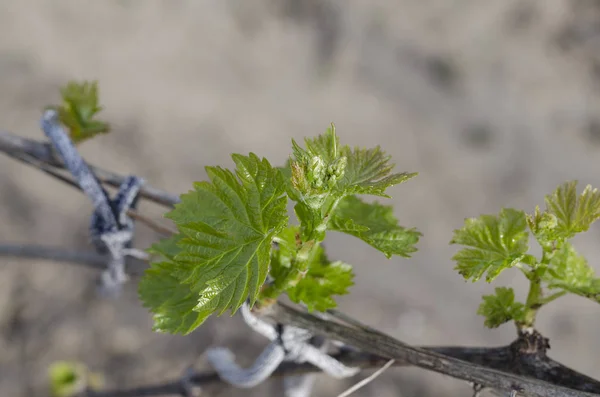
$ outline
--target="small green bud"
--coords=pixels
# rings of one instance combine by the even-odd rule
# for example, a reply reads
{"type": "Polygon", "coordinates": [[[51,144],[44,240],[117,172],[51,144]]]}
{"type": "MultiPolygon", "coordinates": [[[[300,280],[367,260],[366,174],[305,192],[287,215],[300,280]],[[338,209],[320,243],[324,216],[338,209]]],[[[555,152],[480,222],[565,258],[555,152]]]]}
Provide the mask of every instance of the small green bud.
{"type": "Polygon", "coordinates": [[[346,168],[348,162],[347,157],[343,156],[339,158],[333,163],[333,175],[335,175],[338,180],[342,178],[345,172],[345,168],[346,168]]]}
{"type": "Polygon", "coordinates": [[[553,229],[557,226],[558,222],[557,218],[554,214],[548,213],[547,212],[542,215],[540,220],[538,224],[539,228],[546,229],[553,229]]]}
{"type": "Polygon", "coordinates": [[[96,390],[101,388],[104,384],[104,380],[101,374],[89,371],[87,367],[81,363],[77,362],[58,361],[51,364],[48,370],[48,374],[50,379],[51,395],[54,397],[72,397],[78,395],[83,392],[86,388],[90,390],[96,390]]]}
{"type": "Polygon", "coordinates": [[[291,161],[292,179],[292,184],[294,188],[300,192],[304,193],[308,191],[309,187],[305,173],[304,168],[301,164],[295,161],[291,161]]]}
{"type": "Polygon", "coordinates": [[[308,180],[311,185],[316,188],[321,188],[325,182],[326,174],[325,164],[323,160],[318,156],[314,156],[311,160],[309,165],[308,174],[308,180]]]}
{"type": "Polygon", "coordinates": [[[346,165],[347,165],[347,157],[340,157],[328,165],[326,175],[326,187],[329,189],[333,189],[337,183],[339,179],[343,177],[346,165]]]}

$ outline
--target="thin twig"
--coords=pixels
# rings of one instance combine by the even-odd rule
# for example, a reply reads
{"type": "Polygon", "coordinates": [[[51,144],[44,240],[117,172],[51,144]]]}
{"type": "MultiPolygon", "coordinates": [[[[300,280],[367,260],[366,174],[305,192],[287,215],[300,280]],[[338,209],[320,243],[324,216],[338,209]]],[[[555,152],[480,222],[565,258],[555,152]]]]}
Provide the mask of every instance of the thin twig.
{"type": "Polygon", "coordinates": [[[65,250],[61,248],[36,245],[18,244],[0,244],[0,256],[29,259],[38,259],[87,266],[97,269],[103,270],[110,259],[109,255],[101,255],[94,252],[65,250]]]}
{"type": "Polygon", "coordinates": [[[149,218],[145,216],[140,214],[137,210],[130,209],[127,211],[127,215],[139,222],[144,224],[151,229],[164,236],[165,237],[170,237],[178,232],[149,218]]]}
{"type": "MultiPolygon", "coordinates": [[[[21,244],[0,244],[0,257],[9,257],[27,259],[37,259],[62,263],[66,263],[90,267],[99,270],[104,270],[111,259],[110,255],[105,255],[90,251],[82,251],[68,250],[63,248],[37,245],[21,244]]],[[[148,265],[145,261],[132,257],[127,257],[126,263],[132,275],[140,275],[148,265]]]]}
{"type": "MultiPolygon", "coordinates": [[[[4,131],[0,131],[0,151],[8,154],[25,153],[41,162],[53,167],[64,168],[64,164],[47,143],[20,137],[4,131]]],[[[145,184],[140,191],[140,196],[148,200],[167,207],[171,207],[180,201],[177,196],[145,184]]],[[[101,182],[118,188],[126,178],[125,177],[98,167],[90,165],[90,168],[101,182]]]]}
{"type": "MultiPolygon", "coordinates": [[[[25,153],[5,153],[9,156],[28,165],[33,166],[37,168],[50,176],[67,185],[80,191],[82,190],[72,176],[65,175],[56,169],[25,153]]],[[[177,232],[149,218],[138,213],[136,209],[128,209],[127,215],[150,228],[163,236],[168,237],[176,233],[177,232]]]]}
{"type": "Polygon", "coordinates": [[[393,364],[394,364],[395,360],[390,360],[382,367],[366,378],[360,381],[342,393],[336,397],[346,397],[364,386],[372,381],[379,376],[393,364]]]}
{"type": "Polygon", "coordinates": [[[42,162],[26,153],[5,153],[9,156],[28,165],[38,168],[39,170],[75,189],[82,190],[77,183],[71,176],[65,175],[61,172],[54,168],[42,162]]]}

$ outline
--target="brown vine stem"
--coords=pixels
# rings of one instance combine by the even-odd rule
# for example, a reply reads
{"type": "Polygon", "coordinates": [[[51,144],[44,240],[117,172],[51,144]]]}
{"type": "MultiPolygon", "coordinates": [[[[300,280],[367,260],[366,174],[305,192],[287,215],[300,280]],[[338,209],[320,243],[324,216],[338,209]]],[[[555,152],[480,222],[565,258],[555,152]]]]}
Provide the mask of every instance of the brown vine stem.
{"type": "MultiPolygon", "coordinates": [[[[507,391],[516,390],[520,395],[546,397],[595,396],[600,392],[600,384],[592,379],[581,375],[585,380],[578,385],[583,388],[595,389],[594,393],[577,390],[542,380],[521,376],[465,361],[435,352],[412,346],[403,343],[382,333],[373,333],[331,321],[325,320],[283,304],[279,303],[271,307],[270,311],[263,314],[279,322],[303,328],[310,331],[347,344],[373,354],[411,364],[415,366],[495,389],[507,391]]],[[[548,373],[547,377],[553,376],[548,373]]]]}

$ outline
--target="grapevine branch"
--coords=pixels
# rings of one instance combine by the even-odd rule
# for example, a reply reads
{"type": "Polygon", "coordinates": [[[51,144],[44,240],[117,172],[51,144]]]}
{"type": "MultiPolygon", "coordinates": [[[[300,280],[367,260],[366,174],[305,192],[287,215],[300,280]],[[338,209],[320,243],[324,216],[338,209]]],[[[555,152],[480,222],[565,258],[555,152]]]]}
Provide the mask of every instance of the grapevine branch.
{"type": "MultiPolygon", "coordinates": [[[[81,188],[71,175],[65,175],[56,168],[49,165],[26,153],[5,153],[14,159],[34,167],[69,186],[78,190],[81,190],[81,188]]],[[[158,233],[164,236],[169,236],[175,234],[175,231],[137,212],[137,209],[129,208],[126,213],[129,217],[147,226],[158,233]]]]}
{"type": "MultiPolygon", "coordinates": [[[[561,397],[600,395],[600,382],[578,373],[547,357],[546,352],[549,347],[546,339],[536,332],[520,334],[518,339],[510,345],[498,348],[467,348],[461,347],[427,348],[412,347],[382,333],[359,325],[355,319],[348,325],[329,319],[320,318],[279,303],[270,307],[266,313],[260,313],[280,323],[303,328],[317,335],[322,335],[361,349],[364,355],[351,358],[340,357],[341,363],[367,368],[379,367],[391,359],[397,360],[394,365],[411,365],[465,380],[480,386],[509,391],[517,391],[519,395],[561,397]]],[[[74,182],[67,177],[48,170],[64,168],[64,164],[48,144],[16,136],[6,132],[0,132],[0,150],[10,156],[25,162],[67,183],[74,182]]],[[[41,247],[30,247],[0,246],[0,255],[38,257],[49,254],[43,258],[85,263],[98,268],[109,259],[90,253],[71,255],[41,247]]],[[[169,393],[183,395],[182,380],[168,384],[130,390],[95,392],[89,395],[94,397],[131,396],[145,396],[169,393]]],[[[178,197],[145,184],[139,193],[142,198],[170,207],[179,202],[178,197]]],[[[273,374],[279,376],[318,371],[311,364],[283,363],[273,374]]],[[[126,178],[97,167],[89,166],[103,184],[119,187],[126,178]]],[[[194,385],[216,382],[218,377],[215,373],[192,375],[188,380],[194,385]]]]}
{"type": "MultiPolygon", "coordinates": [[[[11,154],[20,155],[25,154],[38,161],[49,166],[60,168],[64,168],[64,164],[52,147],[47,143],[20,137],[4,131],[0,131],[0,150],[10,156],[11,154]]],[[[180,201],[178,196],[152,187],[148,185],[143,185],[140,191],[140,197],[164,206],[171,207],[180,201]]],[[[126,179],[126,177],[96,166],[88,165],[99,180],[103,183],[118,188],[126,179]]]]}
{"type": "Polygon", "coordinates": [[[524,395],[531,396],[565,397],[570,396],[591,396],[600,394],[600,383],[593,379],[578,373],[546,357],[547,341],[538,334],[527,335],[523,334],[512,344],[506,347],[494,349],[484,348],[467,353],[449,348],[443,352],[458,354],[460,358],[454,358],[449,355],[410,346],[380,332],[374,332],[322,319],[278,302],[270,308],[266,315],[280,322],[303,328],[385,358],[409,363],[415,366],[495,389],[510,391],[515,390],[524,395]]]}
{"type": "MultiPolygon", "coordinates": [[[[536,371],[543,369],[535,363],[519,362],[518,357],[519,351],[536,349],[535,343],[545,343],[538,334],[528,335],[523,335],[511,345],[494,348],[485,347],[481,348],[467,347],[420,347],[425,351],[437,353],[478,365],[516,374],[535,377],[549,381],[557,381],[564,386],[568,386],[572,388],[582,388],[600,395],[600,385],[597,381],[568,369],[549,359],[544,360],[547,366],[555,367],[557,375],[554,379],[536,371]]],[[[90,266],[96,269],[103,269],[110,258],[93,252],[81,252],[49,247],[26,245],[0,245],[0,255],[27,258],[52,260],[60,262],[65,261],[90,266]]],[[[386,363],[384,356],[364,354],[354,355],[349,352],[333,356],[344,364],[366,368],[372,368],[386,363]],[[364,361],[370,363],[367,367],[362,366],[364,361]],[[356,359],[360,364],[354,365],[356,359]]],[[[362,326],[357,321],[331,310],[330,314],[346,322],[352,321],[351,325],[356,329],[360,328],[363,334],[372,334],[385,338],[389,337],[369,327],[362,326]]],[[[300,366],[291,366],[286,363],[280,368],[286,368],[294,374],[301,373],[307,368],[319,371],[316,367],[308,365],[300,366]]],[[[145,263],[137,259],[131,259],[140,272],[145,263]]],[[[323,334],[322,329],[315,326],[311,330],[323,334]]],[[[408,365],[404,360],[394,365],[408,365]]],[[[545,352],[545,347],[540,344],[541,350],[545,352]]],[[[334,339],[339,339],[336,333],[334,339]]],[[[283,320],[279,316],[276,320],[283,320]]]]}

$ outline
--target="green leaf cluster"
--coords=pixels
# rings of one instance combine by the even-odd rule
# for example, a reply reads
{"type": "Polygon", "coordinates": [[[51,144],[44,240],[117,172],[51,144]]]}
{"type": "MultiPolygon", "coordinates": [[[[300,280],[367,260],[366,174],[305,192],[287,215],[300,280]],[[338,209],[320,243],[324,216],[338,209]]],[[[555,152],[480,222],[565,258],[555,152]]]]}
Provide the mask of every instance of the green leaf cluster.
{"type": "MultiPolygon", "coordinates": [[[[301,223],[303,238],[323,240],[331,218],[336,217],[340,220],[348,217],[350,211],[359,210],[351,214],[364,220],[375,213],[382,214],[377,203],[357,206],[358,200],[348,201],[340,206],[342,200],[360,195],[371,195],[389,198],[385,191],[392,186],[406,181],[416,176],[416,173],[392,173],[394,166],[390,161],[390,157],[378,147],[371,149],[351,148],[347,145],[341,146],[333,123],[325,133],[316,138],[305,138],[305,149],[293,141],[293,158],[289,161],[290,173],[290,198],[296,202],[295,211],[301,223]],[[349,203],[354,204],[352,208],[348,207],[349,203]]],[[[397,226],[397,222],[387,215],[380,217],[372,217],[369,225],[362,225],[369,230],[370,226],[381,227],[390,227],[390,222],[397,226]]]]}
{"type": "MultiPolygon", "coordinates": [[[[372,149],[351,148],[340,143],[333,124],[325,133],[315,138],[306,138],[303,147],[293,140],[293,154],[287,166],[281,170],[288,178],[287,192],[291,200],[296,202],[294,209],[296,215],[300,222],[300,228],[298,232],[298,256],[294,262],[293,271],[287,272],[285,277],[277,277],[272,285],[265,290],[264,295],[268,298],[274,298],[282,292],[294,288],[308,273],[313,263],[310,256],[301,253],[318,250],[319,245],[324,239],[328,230],[339,231],[359,238],[389,257],[395,255],[407,257],[416,250],[415,246],[420,236],[418,230],[401,227],[392,212],[392,208],[375,203],[367,203],[358,198],[357,194],[387,197],[386,189],[414,177],[415,173],[391,173],[395,165],[390,163],[390,156],[386,155],[379,147],[372,149]]],[[[310,307],[310,302],[304,301],[310,307]]]]}
{"type": "Polygon", "coordinates": [[[532,326],[538,308],[567,293],[572,293],[600,302],[600,279],[596,278],[592,269],[584,258],[576,252],[570,241],[577,234],[588,230],[592,223],[600,217],[600,192],[588,185],[581,194],[577,194],[577,182],[573,181],[561,185],[551,194],[545,197],[546,208],[543,212],[538,206],[531,215],[516,209],[504,209],[497,215],[483,215],[477,218],[466,219],[463,227],[454,231],[451,243],[463,246],[454,256],[455,268],[466,280],[477,281],[485,274],[487,282],[491,282],[504,270],[516,267],[526,276],[530,283],[530,289],[526,303],[515,302],[513,289],[497,287],[495,295],[485,296],[478,313],[486,317],[485,326],[494,327],[511,320],[522,326],[532,326]],[[529,240],[530,232],[542,248],[543,255],[539,258],[529,253],[529,240]],[[544,292],[554,292],[545,297],[544,292]]]}
{"type": "Polygon", "coordinates": [[[467,279],[477,281],[486,273],[486,281],[490,282],[500,274],[504,269],[514,266],[523,260],[528,250],[528,236],[525,212],[512,209],[503,209],[499,215],[483,215],[478,218],[467,219],[463,228],[454,231],[454,235],[451,244],[459,244],[465,247],[452,257],[457,263],[456,270],[467,279]]]}
{"type": "Polygon", "coordinates": [[[329,259],[322,244],[328,230],[338,231],[357,237],[389,257],[393,255],[407,257],[415,252],[420,233],[414,229],[400,226],[390,206],[362,201],[357,195],[366,194],[388,198],[386,189],[413,177],[417,174],[394,173],[390,158],[379,147],[367,150],[340,145],[334,125],[317,138],[305,139],[304,147],[292,141],[292,157],[286,167],[277,168],[255,155],[232,155],[236,168],[234,172],[218,167],[206,167],[209,181],[195,183],[193,190],[181,196],[181,202],[166,216],[174,222],[178,230],[177,234],[152,246],[150,251],[156,258],[140,282],[139,293],[142,301],[153,313],[155,331],[187,334],[204,322],[213,313],[220,315],[229,309],[233,315],[245,301],[267,305],[285,292],[292,301],[304,304],[310,310],[323,311],[337,306],[333,296],[347,294],[354,277],[351,265],[329,259]],[[294,201],[298,225],[290,225],[286,209],[288,199],[294,201]]]}
{"type": "Polygon", "coordinates": [[[85,81],[81,83],[71,81],[65,87],[61,88],[62,103],[58,106],[48,106],[58,111],[59,119],[70,130],[70,137],[73,142],[77,144],[93,137],[96,135],[109,132],[110,128],[108,124],[102,121],[95,119],[96,115],[103,109],[99,104],[98,91],[98,86],[96,81],[90,82],[85,81]]]}
{"type": "MultiPolygon", "coordinates": [[[[332,295],[343,295],[349,293],[348,289],[353,285],[354,274],[351,265],[339,261],[331,262],[328,258],[322,245],[320,245],[310,254],[308,270],[305,275],[293,286],[286,291],[292,301],[298,303],[305,303],[309,311],[317,310],[324,311],[337,307],[332,295]]],[[[272,257],[270,274],[275,281],[285,279],[290,273],[295,271],[297,258],[297,239],[299,232],[299,226],[290,226],[277,236],[277,248],[272,250],[272,257]]]]}

